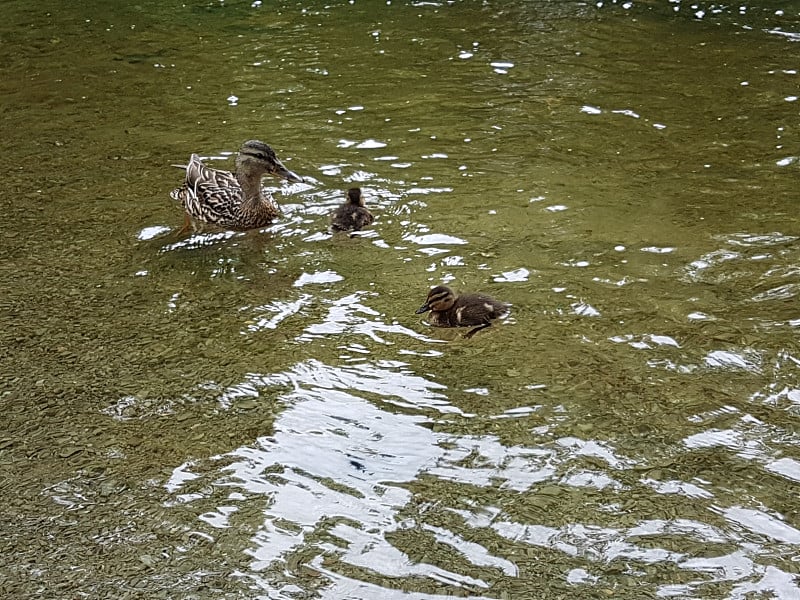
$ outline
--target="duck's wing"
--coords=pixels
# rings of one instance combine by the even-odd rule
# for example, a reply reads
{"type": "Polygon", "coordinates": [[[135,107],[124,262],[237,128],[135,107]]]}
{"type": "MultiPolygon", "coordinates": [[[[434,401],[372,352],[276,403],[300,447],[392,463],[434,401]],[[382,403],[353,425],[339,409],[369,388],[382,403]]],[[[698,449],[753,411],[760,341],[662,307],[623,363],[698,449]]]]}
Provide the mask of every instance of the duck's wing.
{"type": "Polygon", "coordinates": [[[371,224],[374,220],[373,216],[365,207],[358,207],[347,204],[339,207],[332,215],[332,227],[336,230],[346,231],[350,230],[357,231],[371,224]]]}
{"type": "Polygon", "coordinates": [[[190,215],[208,222],[222,224],[235,219],[238,214],[237,210],[242,200],[242,193],[241,188],[235,176],[230,172],[211,168],[205,165],[197,154],[193,154],[186,168],[186,175],[184,183],[181,187],[173,191],[171,195],[174,199],[181,201],[190,215]]]}
{"type": "Polygon", "coordinates": [[[331,226],[336,231],[346,231],[353,230],[357,224],[357,207],[349,204],[345,204],[338,207],[331,215],[331,226]]]}
{"type": "Polygon", "coordinates": [[[239,185],[234,174],[228,171],[214,169],[206,166],[197,154],[192,154],[190,161],[186,168],[186,184],[191,187],[200,186],[225,187],[238,187],[239,185]]]}
{"type": "Polygon", "coordinates": [[[359,207],[358,215],[357,219],[358,223],[358,229],[368,226],[374,222],[374,216],[369,210],[364,207],[359,207]]]}
{"type": "Polygon", "coordinates": [[[479,294],[469,294],[460,296],[454,309],[460,325],[478,325],[490,322],[506,314],[509,310],[509,306],[490,297],[479,294]]]}
{"type": "Polygon", "coordinates": [[[186,194],[192,194],[198,197],[204,195],[206,190],[212,191],[231,188],[238,189],[239,184],[235,176],[230,172],[211,168],[205,165],[197,154],[192,154],[189,162],[185,167],[186,173],[183,185],[172,192],[171,196],[177,200],[183,200],[186,194]]]}

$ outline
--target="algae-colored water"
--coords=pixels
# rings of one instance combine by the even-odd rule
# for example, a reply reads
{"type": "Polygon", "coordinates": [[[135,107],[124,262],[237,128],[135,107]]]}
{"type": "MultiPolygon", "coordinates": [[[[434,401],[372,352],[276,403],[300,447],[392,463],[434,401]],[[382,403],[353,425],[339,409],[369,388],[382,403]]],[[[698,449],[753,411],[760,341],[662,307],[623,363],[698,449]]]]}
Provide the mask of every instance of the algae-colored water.
{"type": "Polygon", "coordinates": [[[247,2],[31,3],[9,0],[0,24],[2,161],[0,467],[0,592],[7,598],[296,598],[418,600],[439,598],[798,598],[800,446],[798,189],[800,12],[794,3],[580,2],[247,2]],[[284,215],[259,232],[176,235],[184,216],[168,195],[193,151],[224,169],[243,140],[266,140],[307,183],[290,185],[266,179],[284,215]],[[490,293],[514,306],[509,319],[472,337],[429,327],[415,313],[431,285],[490,293]],[[327,216],[357,184],[378,220],[362,237],[330,236],[327,216]]]}

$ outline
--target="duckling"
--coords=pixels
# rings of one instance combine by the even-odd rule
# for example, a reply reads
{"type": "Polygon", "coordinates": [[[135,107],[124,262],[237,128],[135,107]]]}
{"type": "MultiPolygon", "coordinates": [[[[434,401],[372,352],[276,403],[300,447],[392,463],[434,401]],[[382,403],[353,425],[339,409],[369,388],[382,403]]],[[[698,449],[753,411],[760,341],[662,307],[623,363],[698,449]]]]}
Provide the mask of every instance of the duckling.
{"type": "Polygon", "coordinates": [[[210,168],[205,165],[197,154],[192,154],[186,169],[186,177],[182,186],[172,191],[170,195],[175,200],[181,202],[186,212],[184,231],[191,225],[196,229],[197,222],[212,224],[222,228],[243,231],[262,227],[270,223],[280,212],[271,197],[261,190],[261,177],[268,174],[294,182],[303,182],[303,178],[286,168],[269,145],[259,140],[250,140],[243,143],[235,162],[235,173],[210,168]]]}
{"type": "Polygon", "coordinates": [[[374,217],[371,213],[365,206],[361,188],[350,188],[347,192],[348,198],[345,203],[337,208],[331,216],[331,226],[334,231],[357,231],[370,224],[374,221],[374,217]]]}
{"type": "Polygon", "coordinates": [[[507,314],[509,310],[509,305],[482,294],[470,294],[456,295],[448,286],[436,286],[429,291],[425,302],[415,313],[420,314],[430,310],[428,320],[431,325],[441,327],[478,326],[464,335],[469,339],[478,331],[491,326],[492,321],[507,314]]]}

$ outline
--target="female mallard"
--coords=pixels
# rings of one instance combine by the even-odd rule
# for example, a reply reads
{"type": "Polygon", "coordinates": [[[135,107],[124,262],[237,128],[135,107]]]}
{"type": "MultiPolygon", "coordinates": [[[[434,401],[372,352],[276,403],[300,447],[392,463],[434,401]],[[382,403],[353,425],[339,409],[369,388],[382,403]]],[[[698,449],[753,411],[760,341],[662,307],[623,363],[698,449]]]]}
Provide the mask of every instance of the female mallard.
{"type": "Polygon", "coordinates": [[[331,217],[331,226],[334,231],[357,231],[370,224],[374,221],[374,217],[365,206],[361,188],[350,188],[347,193],[348,197],[347,201],[336,209],[331,217]]]}
{"type": "Polygon", "coordinates": [[[491,326],[492,321],[507,314],[509,310],[509,305],[482,294],[469,294],[457,295],[447,286],[436,286],[429,291],[425,302],[415,313],[420,314],[430,310],[428,320],[431,325],[442,327],[477,326],[464,336],[468,338],[480,330],[491,326]]]}
{"type": "Polygon", "coordinates": [[[208,168],[197,155],[193,153],[186,168],[185,184],[171,192],[171,197],[182,203],[186,212],[185,231],[191,224],[196,229],[197,222],[206,223],[227,229],[246,230],[263,227],[271,222],[280,212],[270,196],[262,191],[261,180],[263,175],[268,174],[294,182],[303,182],[302,178],[285,167],[269,145],[256,139],[244,142],[235,161],[236,173],[208,168]]]}

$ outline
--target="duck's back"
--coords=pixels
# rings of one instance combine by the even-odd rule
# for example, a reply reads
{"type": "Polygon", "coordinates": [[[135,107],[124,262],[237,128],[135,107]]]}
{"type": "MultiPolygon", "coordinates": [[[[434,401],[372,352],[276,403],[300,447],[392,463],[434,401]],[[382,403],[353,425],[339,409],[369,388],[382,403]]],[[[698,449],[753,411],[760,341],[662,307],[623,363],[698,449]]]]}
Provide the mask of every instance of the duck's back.
{"type": "Polygon", "coordinates": [[[201,221],[224,227],[238,228],[239,210],[242,200],[242,191],[236,178],[231,172],[211,168],[205,165],[197,154],[193,154],[186,168],[186,175],[184,183],[181,187],[176,189],[170,194],[172,198],[181,202],[190,216],[201,221]]]}
{"type": "Polygon", "coordinates": [[[447,312],[451,313],[451,320],[456,320],[451,326],[472,326],[485,324],[504,315],[508,312],[508,305],[483,294],[465,294],[457,297],[456,301],[452,308],[447,312]]]}
{"type": "Polygon", "coordinates": [[[336,209],[331,218],[331,225],[334,230],[341,231],[357,231],[370,224],[375,220],[373,216],[366,207],[349,204],[344,204],[336,209]]]}

